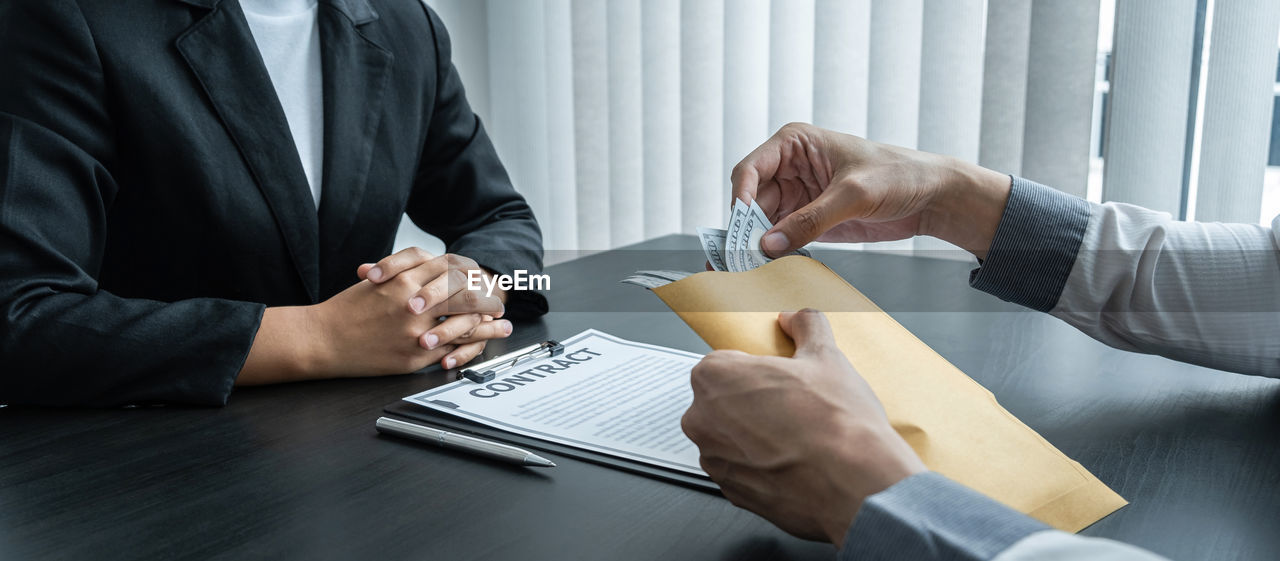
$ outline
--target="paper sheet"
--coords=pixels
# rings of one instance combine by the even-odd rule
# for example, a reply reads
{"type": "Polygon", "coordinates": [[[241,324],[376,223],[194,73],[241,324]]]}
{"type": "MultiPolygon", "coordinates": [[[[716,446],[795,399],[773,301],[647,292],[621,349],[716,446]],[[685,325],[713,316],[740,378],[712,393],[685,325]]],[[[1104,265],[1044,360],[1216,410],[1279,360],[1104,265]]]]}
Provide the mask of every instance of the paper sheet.
{"type": "Polygon", "coordinates": [[[684,435],[679,422],[693,398],[688,374],[702,356],[698,354],[620,339],[595,330],[587,330],[562,342],[566,349],[562,355],[529,362],[498,374],[492,381],[480,385],[465,379],[404,398],[408,401],[513,433],[702,476],[696,446],[684,435]]]}
{"type": "Polygon", "coordinates": [[[777,312],[813,308],[827,312],[839,347],[880,398],[894,428],[905,438],[929,468],[1061,530],[1077,532],[1126,504],[1125,500],[999,405],[992,394],[944,359],[825,266],[804,256],[785,257],[748,272],[704,272],[653,290],[714,349],[738,349],[757,355],[792,356],[795,346],[777,325],[777,312]]]}

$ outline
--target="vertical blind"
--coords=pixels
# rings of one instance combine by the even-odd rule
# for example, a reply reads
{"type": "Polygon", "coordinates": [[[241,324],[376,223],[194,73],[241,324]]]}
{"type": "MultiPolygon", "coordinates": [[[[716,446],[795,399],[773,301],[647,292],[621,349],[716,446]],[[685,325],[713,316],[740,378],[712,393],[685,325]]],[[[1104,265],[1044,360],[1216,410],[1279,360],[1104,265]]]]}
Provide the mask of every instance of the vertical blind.
{"type": "MultiPolygon", "coordinates": [[[[431,3],[451,31],[454,59],[475,109],[485,122],[518,190],[527,197],[542,225],[548,250],[607,249],[725,221],[730,168],[785,122],[804,121],[880,141],[950,155],[1086,196],[1094,121],[1100,4],[1093,0],[436,0],[431,3]]],[[[1203,53],[1196,51],[1198,0],[1122,0],[1115,9],[1103,197],[1177,213],[1189,203],[1198,219],[1258,221],[1271,118],[1280,1],[1266,0],[1208,0],[1214,7],[1203,53]],[[1198,151],[1188,150],[1188,110],[1194,105],[1203,112],[1198,151]],[[1191,61],[1203,55],[1204,106],[1196,105],[1191,61]],[[1195,157],[1197,172],[1184,181],[1183,165],[1195,157]]],[[[937,242],[916,239],[891,247],[933,249],[937,242]]]]}
{"type": "Polygon", "coordinates": [[[1280,24],[1280,2],[1273,0],[1220,0],[1214,3],[1207,60],[1206,85],[1195,216],[1198,220],[1252,222],[1258,220],[1272,114],[1274,73],[1277,67],[1277,28],[1280,24]]]}

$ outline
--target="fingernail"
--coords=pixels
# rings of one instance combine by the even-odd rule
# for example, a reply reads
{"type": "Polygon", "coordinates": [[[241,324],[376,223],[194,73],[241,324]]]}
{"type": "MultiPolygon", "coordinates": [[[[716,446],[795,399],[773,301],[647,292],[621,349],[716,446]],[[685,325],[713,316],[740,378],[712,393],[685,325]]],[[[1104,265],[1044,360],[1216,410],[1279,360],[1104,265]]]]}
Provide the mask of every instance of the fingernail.
{"type": "Polygon", "coordinates": [[[410,308],[416,313],[423,313],[425,306],[425,301],[422,297],[416,296],[409,301],[410,308]]]}
{"type": "Polygon", "coordinates": [[[429,333],[424,337],[424,341],[428,350],[432,350],[436,348],[439,344],[439,339],[437,335],[429,333]]]}
{"type": "Polygon", "coordinates": [[[513,330],[513,326],[510,321],[503,321],[503,328],[506,335],[510,335],[513,330]]]}
{"type": "Polygon", "coordinates": [[[375,266],[368,271],[366,277],[371,281],[375,283],[381,281],[383,274],[382,270],[379,267],[375,266]]]}
{"type": "Polygon", "coordinates": [[[449,357],[445,359],[445,369],[450,369],[455,368],[457,360],[453,357],[449,357]]]}
{"type": "Polygon", "coordinates": [[[781,232],[773,232],[764,236],[761,241],[762,248],[767,252],[775,255],[784,252],[789,249],[790,243],[786,235],[781,232]]]}

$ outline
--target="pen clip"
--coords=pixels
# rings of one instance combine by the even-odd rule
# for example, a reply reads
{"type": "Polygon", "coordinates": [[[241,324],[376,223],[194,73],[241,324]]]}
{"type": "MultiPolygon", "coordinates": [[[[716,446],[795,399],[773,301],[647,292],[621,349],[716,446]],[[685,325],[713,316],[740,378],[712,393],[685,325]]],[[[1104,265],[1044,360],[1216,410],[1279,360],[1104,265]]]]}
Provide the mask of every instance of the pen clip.
{"type": "Polygon", "coordinates": [[[564,345],[552,339],[544,342],[527,347],[461,371],[458,375],[459,378],[465,378],[475,383],[484,383],[490,381],[497,375],[498,371],[515,367],[519,363],[537,359],[558,356],[564,353],[564,345]]]}

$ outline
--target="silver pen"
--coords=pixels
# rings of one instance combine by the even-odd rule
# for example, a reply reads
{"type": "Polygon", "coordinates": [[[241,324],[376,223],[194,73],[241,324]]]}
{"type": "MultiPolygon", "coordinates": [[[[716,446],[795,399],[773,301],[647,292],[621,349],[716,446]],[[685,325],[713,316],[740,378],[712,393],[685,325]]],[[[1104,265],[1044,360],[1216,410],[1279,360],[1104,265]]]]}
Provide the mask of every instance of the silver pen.
{"type": "Polygon", "coordinates": [[[451,449],[474,454],[513,464],[541,467],[555,467],[556,464],[527,450],[500,443],[437,429],[386,417],[379,417],[375,425],[378,432],[411,439],[451,449]]]}

